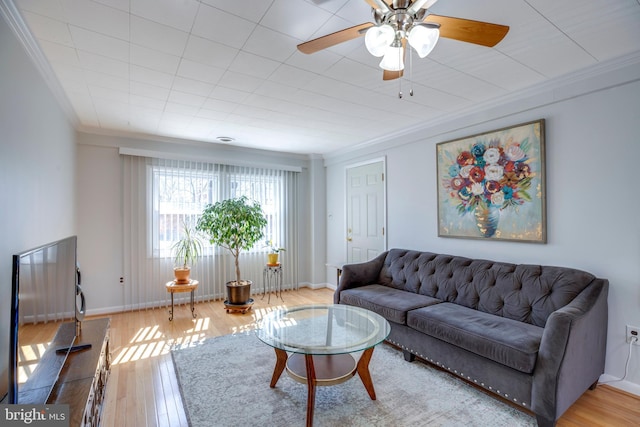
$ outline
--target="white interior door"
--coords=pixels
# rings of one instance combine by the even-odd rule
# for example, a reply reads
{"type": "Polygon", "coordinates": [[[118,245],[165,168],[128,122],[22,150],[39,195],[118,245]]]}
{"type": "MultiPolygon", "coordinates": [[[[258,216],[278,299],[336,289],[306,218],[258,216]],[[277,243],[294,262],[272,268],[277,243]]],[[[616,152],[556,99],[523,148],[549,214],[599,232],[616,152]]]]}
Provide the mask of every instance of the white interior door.
{"type": "Polygon", "coordinates": [[[374,162],[347,168],[346,178],[347,218],[346,238],[347,242],[347,263],[353,263],[364,262],[375,257],[386,249],[386,238],[385,234],[386,224],[386,198],[384,180],[384,160],[374,162]]]}

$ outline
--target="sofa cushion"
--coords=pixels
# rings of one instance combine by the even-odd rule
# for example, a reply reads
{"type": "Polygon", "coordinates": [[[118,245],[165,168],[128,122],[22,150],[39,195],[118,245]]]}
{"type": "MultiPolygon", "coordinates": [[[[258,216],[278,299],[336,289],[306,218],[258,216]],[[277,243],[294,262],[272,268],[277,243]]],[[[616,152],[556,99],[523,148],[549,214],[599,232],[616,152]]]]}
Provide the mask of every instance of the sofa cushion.
{"type": "Polygon", "coordinates": [[[415,294],[381,285],[377,284],[373,284],[342,291],[340,295],[340,302],[344,304],[353,305],[367,309],[379,314],[390,321],[402,324],[406,324],[407,318],[407,311],[439,303],[442,301],[427,296],[415,294]]]}
{"type": "Polygon", "coordinates": [[[535,366],[538,351],[544,329],[533,325],[471,309],[451,303],[443,303],[410,311],[407,316],[407,325],[419,331],[525,373],[532,373],[535,366]]]}

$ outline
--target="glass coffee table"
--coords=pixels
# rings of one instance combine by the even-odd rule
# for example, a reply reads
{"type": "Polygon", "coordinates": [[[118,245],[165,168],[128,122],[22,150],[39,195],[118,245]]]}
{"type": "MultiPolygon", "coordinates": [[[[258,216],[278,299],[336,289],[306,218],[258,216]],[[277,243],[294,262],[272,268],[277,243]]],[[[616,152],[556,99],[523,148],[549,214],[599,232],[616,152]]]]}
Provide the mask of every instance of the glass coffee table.
{"type": "Polygon", "coordinates": [[[294,379],[307,385],[308,392],[307,407],[307,427],[312,425],[316,386],[326,386],[338,384],[348,380],[357,374],[360,378],[371,399],[375,401],[376,397],[369,369],[369,364],[375,346],[384,340],[390,332],[390,326],[386,319],[375,313],[357,306],[339,305],[317,305],[301,306],[278,310],[270,313],[262,320],[256,334],[260,340],[274,348],[276,355],[276,363],[270,385],[274,389],[284,369],[294,379]],[[357,362],[352,353],[363,351],[357,362]]]}

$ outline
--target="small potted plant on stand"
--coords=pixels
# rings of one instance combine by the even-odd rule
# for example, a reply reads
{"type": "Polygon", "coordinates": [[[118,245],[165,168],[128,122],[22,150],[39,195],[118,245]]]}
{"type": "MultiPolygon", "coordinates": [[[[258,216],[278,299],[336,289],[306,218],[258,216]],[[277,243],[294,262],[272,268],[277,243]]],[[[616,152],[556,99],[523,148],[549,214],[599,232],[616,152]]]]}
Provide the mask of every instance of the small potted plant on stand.
{"type": "Polygon", "coordinates": [[[209,237],[211,243],[227,249],[233,256],[235,260],[235,280],[226,283],[228,299],[225,303],[228,312],[230,307],[250,307],[251,280],[242,280],[239,264],[239,256],[243,250],[250,250],[259,241],[263,238],[267,221],[262,211],[260,204],[256,202],[250,204],[246,195],[239,198],[223,200],[206,206],[197,223],[196,229],[209,237]]]}
{"type": "Polygon", "coordinates": [[[176,266],[174,268],[175,284],[190,284],[190,266],[193,266],[202,252],[202,243],[195,231],[184,223],[182,237],[171,247],[174,254],[176,266]]]}
{"type": "Polygon", "coordinates": [[[286,249],[282,247],[278,247],[277,245],[274,245],[272,240],[268,240],[270,241],[267,241],[267,247],[269,247],[268,260],[267,265],[270,266],[275,266],[279,265],[279,253],[282,251],[286,251],[286,249]]]}

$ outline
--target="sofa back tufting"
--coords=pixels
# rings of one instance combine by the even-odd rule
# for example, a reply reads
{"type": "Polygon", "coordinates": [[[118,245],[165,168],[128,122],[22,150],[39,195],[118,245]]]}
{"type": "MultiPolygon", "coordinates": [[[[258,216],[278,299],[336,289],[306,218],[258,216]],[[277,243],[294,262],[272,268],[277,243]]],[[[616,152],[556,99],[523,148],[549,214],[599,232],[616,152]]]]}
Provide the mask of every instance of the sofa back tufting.
{"type": "Polygon", "coordinates": [[[533,265],[521,265],[410,250],[391,249],[384,260],[379,279],[380,284],[407,291],[417,293],[503,317],[544,327],[549,315],[556,310],[566,305],[594,280],[595,276],[583,271],[569,268],[533,265]]]}

